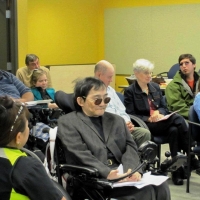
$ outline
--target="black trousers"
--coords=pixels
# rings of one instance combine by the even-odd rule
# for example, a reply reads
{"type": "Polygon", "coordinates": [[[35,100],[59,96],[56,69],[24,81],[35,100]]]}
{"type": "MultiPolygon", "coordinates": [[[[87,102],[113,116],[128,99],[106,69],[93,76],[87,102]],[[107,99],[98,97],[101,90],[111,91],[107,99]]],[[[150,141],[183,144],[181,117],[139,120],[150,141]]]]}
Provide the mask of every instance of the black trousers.
{"type": "Polygon", "coordinates": [[[149,185],[140,189],[138,189],[135,187],[130,186],[128,187],[123,187],[113,188],[113,189],[110,194],[111,199],[112,198],[116,198],[118,200],[170,200],[171,198],[169,187],[167,182],[164,182],[164,183],[158,186],[149,185]]]}
{"type": "Polygon", "coordinates": [[[179,152],[182,150],[186,152],[188,151],[188,147],[189,143],[188,142],[189,136],[189,132],[188,127],[186,123],[184,118],[178,114],[175,114],[166,120],[161,121],[153,123],[149,123],[149,122],[146,123],[150,131],[153,136],[167,136],[172,157],[176,156],[177,154],[177,152],[179,152]]]}

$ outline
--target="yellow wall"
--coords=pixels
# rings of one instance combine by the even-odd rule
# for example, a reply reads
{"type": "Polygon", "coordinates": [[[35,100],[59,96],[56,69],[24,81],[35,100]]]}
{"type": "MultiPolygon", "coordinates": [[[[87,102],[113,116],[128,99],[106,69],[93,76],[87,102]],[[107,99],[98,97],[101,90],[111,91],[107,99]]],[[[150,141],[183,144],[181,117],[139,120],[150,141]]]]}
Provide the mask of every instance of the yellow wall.
{"type": "Polygon", "coordinates": [[[24,66],[24,58],[26,53],[35,53],[39,55],[41,59],[41,63],[44,65],[49,64],[64,64],[87,63],[94,63],[99,60],[104,58],[104,21],[103,17],[104,9],[108,8],[121,7],[148,6],[178,4],[189,4],[200,3],[200,0],[145,0],[141,1],[125,0],[116,0],[114,1],[100,0],[43,0],[20,0],[18,3],[18,19],[19,67],[24,66]]]}
{"type": "MultiPolygon", "coordinates": [[[[20,4],[18,7],[19,18],[24,20],[19,21],[19,24],[27,23],[27,35],[24,34],[25,37],[19,36],[19,41],[26,40],[28,48],[26,50],[26,45],[21,43],[19,44],[19,48],[24,48],[27,53],[35,53],[40,57],[41,65],[75,64],[92,63],[97,63],[99,52],[98,48],[99,42],[98,38],[99,34],[98,29],[100,20],[99,19],[99,0],[61,0],[27,0],[27,16],[23,15],[22,11],[25,6],[20,4]]],[[[24,66],[24,61],[20,62],[25,56],[24,52],[20,51],[19,54],[19,67],[24,66]]],[[[18,32],[22,32],[20,28],[18,32]]]]}
{"type": "MultiPolygon", "coordinates": [[[[127,0],[115,0],[113,1],[103,0],[38,0],[18,0],[18,50],[19,54],[18,58],[19,62],[19,67],[24,66],[24,58],[27,53],[35,53],[40,57],[41,65],[78,64],[95,63],[99,60],[104,58],[104,10],[108,8],[124,7],[145,6],[167,5],[180,4],[191,4],[200,3],[200,0],[143,0],[139,1],[127,0]]],[[[116,84],[123,84],[122,82],[118,83],[116,78],[116,84]]]]}
{"type": "Polygon", "coordinates": [[[119,86],[128,86],[128,83],[125,77],[129,77],[131,75],[116,74],[115,79],[115,90],[118,92],[122,92],[123,94],[123,88],[119,88],[119,86]]]}
{"type": "Polygon", "coordinates": [[[53,64],[69,64],[94,63],[104,58],[104,10],[107,8],[122,7],[145,6],[166,5],[174,4],[200,3],[200,0],[145,0],[141,1],[125,0],[117,0],[113,1],[101,0],[36,0],[20,0],[18,3],[18,21],[19,65],[18,67],[24,66],[24,58],[27,53],[34,53],[39,55],[42,65],[53,64]]]}

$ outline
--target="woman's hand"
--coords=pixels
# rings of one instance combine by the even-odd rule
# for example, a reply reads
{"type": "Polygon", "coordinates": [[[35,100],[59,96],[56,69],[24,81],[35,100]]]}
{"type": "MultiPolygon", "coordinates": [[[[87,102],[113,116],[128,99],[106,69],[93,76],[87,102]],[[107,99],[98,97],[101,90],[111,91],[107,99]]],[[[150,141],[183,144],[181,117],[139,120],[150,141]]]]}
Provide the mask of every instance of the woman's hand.
{"type": "Polygon", "coordinates": [[[165,116],[161,114],[160,114],[158,110],[154,111],[152,115],[149,117],[148,121],[151,122],[156,122],[165,116]]]}

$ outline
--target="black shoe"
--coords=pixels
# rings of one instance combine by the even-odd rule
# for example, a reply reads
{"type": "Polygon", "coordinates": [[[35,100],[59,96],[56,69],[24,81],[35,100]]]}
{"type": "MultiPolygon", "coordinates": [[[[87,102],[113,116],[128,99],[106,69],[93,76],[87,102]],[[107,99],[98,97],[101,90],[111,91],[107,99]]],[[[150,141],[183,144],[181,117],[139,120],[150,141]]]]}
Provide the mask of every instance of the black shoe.
{"type": "Polygon", "coordinates": [[[200,168],[200,162],[197,158],[193,157],[195,158],[191,158],[191,170],[195,170],[200,168]]]}
{"type": "Polygon", "coordinates": [[[181,177],[180,170],[179,169],[173,172],[172,173],[172,180],[175,186],[176,185],[183,185],[183,179],[181,177]]]}
{"type": "Polygon", "coordinates": [[[182,166],[178,169],[180,176],[180,178],[184,180],[185,179],[187,179],[187,170],[186,172],[187,168],[186,170],[184,166],[182,166]]]}
{"type": "Polygon", "coordinates": [[[183,179],[187,179],[188,175],[187,166],[183,166],[182,168],[181,177],[183,179]]]}

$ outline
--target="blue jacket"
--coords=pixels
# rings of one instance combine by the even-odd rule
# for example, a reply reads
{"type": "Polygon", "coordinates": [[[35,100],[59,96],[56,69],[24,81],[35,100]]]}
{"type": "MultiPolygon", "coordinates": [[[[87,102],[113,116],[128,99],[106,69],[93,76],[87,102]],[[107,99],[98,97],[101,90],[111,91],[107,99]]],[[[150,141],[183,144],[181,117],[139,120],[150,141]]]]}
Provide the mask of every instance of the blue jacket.
{"type": "Polygon", "coordinates": [[[194,102],[193,106],[194,104],[194,109],[196,112],[199,120],[200,122],[200,91],[195,97],[194,102]]]}
{"type": "MultiPolygon", "coordinates": [[[[34,98],[35,102],[37,100],[43,100],[43,99],[39,90],[37,89],[39,88],[31,88],[31,90],[34,96],[34,98]]],[[[47,93],[54,102],[55,90],[53,88],[47,88],[46,91],[47,93]]]]}

